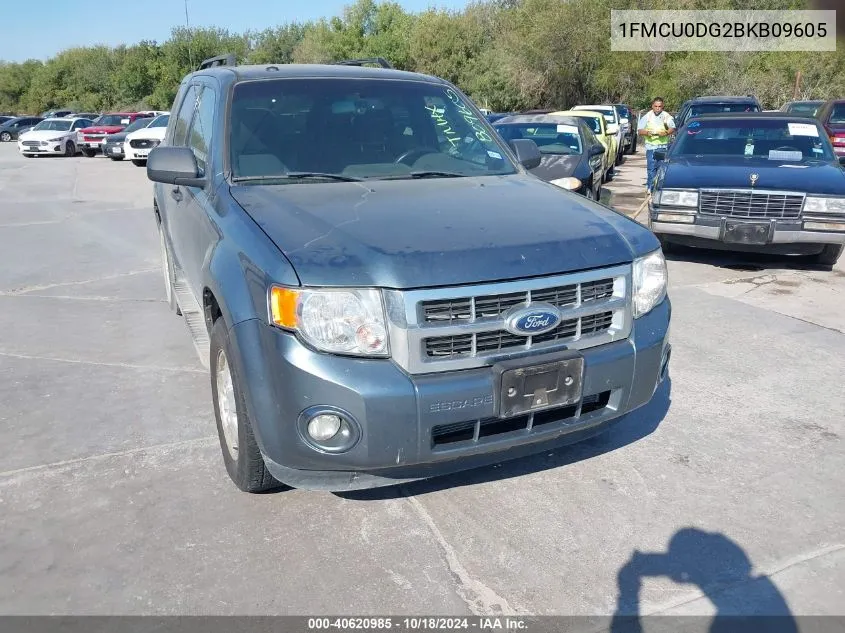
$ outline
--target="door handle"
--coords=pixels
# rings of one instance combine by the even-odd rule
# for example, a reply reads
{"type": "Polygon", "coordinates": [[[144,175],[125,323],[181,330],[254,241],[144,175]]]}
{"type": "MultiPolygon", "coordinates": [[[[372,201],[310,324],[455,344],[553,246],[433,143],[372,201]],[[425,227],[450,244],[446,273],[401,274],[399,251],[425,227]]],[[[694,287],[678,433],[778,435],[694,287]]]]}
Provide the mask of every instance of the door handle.
{"type": "Polygon", "coordinates": [[[178,202],[182,200],[183,196],[183,195],[179,187],[175,187],[171,189],[171,196],[178,202]]]}

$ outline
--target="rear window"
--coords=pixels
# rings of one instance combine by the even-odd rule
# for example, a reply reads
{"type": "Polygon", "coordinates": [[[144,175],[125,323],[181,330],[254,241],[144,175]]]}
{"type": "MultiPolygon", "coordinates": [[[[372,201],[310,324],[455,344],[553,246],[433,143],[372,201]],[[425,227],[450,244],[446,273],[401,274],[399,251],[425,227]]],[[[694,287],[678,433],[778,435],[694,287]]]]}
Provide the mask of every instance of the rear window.
{"type": "Polygon", "coordinates": [[[691,106],[686,118],[690,118],[698,115],[725,112],[756,112],[760,111],[759,107],[753,103],[708,103],[706,104],[699,104],[691,106]]]}
{"type": "Polygon", "coordinates": [[[829,119],[829,123],[845,123],[845,103],[838,103],[834,104],[829,119]]]}

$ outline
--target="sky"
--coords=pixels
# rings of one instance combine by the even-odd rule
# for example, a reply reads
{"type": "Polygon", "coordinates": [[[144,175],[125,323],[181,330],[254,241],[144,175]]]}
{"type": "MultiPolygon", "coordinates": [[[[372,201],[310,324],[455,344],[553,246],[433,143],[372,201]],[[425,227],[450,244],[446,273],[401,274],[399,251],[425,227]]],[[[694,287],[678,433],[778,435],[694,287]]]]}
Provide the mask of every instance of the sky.
{"type": "MultiPolygon", "coordinates": [[[[75,46],[132,44],[145,39],[161,42],[167,39],[173,26],[185,26],[185,0],[144,0],[140,2],[121,2],[97,0],[44,0],[35,11],[31,3],[8,0],[0,13],[4,31],[0,42],[0,60],[19,62],[28,59],[46,60],[62,50],[75,46]]],[[[249,30],[258,30],[290,22],[301,22],[341,14],[345,5],[351,4],[353,0],[187,0],[189,21],[192,27],[213,26],[227,28],[230,32],[239,33],[249,30]]],[[[408,12],[420,12],[430,7],[459,10],[468,4],[468,0],[397,0],[408,12]]]]}

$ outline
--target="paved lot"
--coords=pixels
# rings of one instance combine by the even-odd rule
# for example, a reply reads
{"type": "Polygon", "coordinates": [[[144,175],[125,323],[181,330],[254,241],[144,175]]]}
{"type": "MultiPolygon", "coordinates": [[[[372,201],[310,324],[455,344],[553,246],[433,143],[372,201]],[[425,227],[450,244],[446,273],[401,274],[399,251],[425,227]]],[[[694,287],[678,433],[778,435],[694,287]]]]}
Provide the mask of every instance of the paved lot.
{"type": "MultiPolygon", "coordinates": [[[[793,614],[845,614],[845,402],[842,385],[845,353],[845,270],[815,271],[790,260],[684,253],[670,261],[674,353],[670,387],[659,392],[654,402],[608,435],[569,449],[466,474],[389,490],[342,495],[296,491],[253,496],[236,491],[223,469],[209,399],[210,389],[184,325],[164,304],[150,189],[143,169],[101,158],[21,158],[13,144],[2,144],[0,156],[0,484],[0,613],[54,614],[393,614],[460,613],[608,614],[620,607],[627,612],[699,613],[775,611],[781,599],[793,614]]],[[[639,182],[637,160],[628,160],[617,181],[639,182]]]]}

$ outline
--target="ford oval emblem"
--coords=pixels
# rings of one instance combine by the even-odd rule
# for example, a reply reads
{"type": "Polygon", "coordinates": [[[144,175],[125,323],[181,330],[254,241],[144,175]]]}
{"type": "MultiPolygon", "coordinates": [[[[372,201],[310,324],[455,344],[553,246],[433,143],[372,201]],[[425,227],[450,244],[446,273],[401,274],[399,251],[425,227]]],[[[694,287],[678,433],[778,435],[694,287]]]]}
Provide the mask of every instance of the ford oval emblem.
{"type": "Polygon", "coordinates": [[[505,327],[510,333],[525,336],[530,336],[544,334],[556,328],[562,320],[559,310],[551,304],[535,303],[528,306],[522,305],[514,307],[505,315],[505,327]]]}

